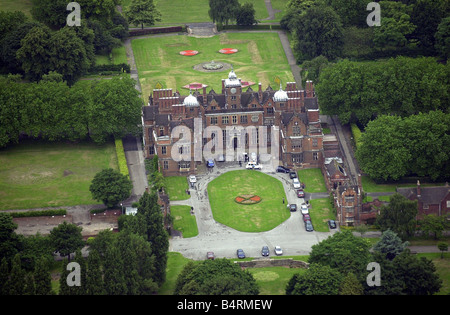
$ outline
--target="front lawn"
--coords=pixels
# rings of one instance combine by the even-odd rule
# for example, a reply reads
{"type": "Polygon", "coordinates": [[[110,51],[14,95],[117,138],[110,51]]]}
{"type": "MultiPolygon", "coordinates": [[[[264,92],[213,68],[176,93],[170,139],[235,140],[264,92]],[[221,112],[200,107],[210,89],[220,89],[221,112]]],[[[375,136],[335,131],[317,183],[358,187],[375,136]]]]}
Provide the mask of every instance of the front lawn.
{"type": "Polygon", "coordinates": [[[165,177],[166,187],[167,194],[168,194],[171,201],[178,200],[185,200],[190,198],[190,196],[186,192],[189,188],[188,181],[187,183],[187,178],[183,176],[168,176],[170,177],[165,177]]]}
{"type": "Polygon", "coordinates": [[[27,141],[20,144],[7,147],[0,150],[0,209],[28,209],[33,208],[70,206],[86,204],[98,204],[99,202],[92,199],[89,187],[96,173],[106,168],[118,169],[117,160],[114,143],[110,143],[101,146],[90,143],[51,143],[36,141],[27,141]]]}
{"type": "Polygon", "coordinates": [[[219,222],[240,231],[249,232],[259,232],[271,230],[286,220],[290,217],[290,213],[283,201],[286,196],[282,183],[275,178],[258,171],[248,170],[237,170],[228,172],[218,177],[209,183],[208,188],[208,195],[214,219],[219,222]],[[262,200],[258,203],[246,204],[236,202],[236,197],[245,196],[258,195],[262,200]]]}
{"type": "Polygon", "coordinates": [[[320,168],[312,168],[310,169],[303,169],[298,171],[298,175],[300,182],[305,184],[305,192],[312,193],[318,193],[327,192],[327,190],[324,178],[320,168]]]}
{"type": "Polygon", "coordinates": [[[176,205],[170,208],[173,221],[173,228],[178,231],[182,232],[183,238],[193,237],[198,235],[198,230],[195,215],[191,215],[190,211],[191,207],[190,206],[176,205]]]}
{"type": "Polygon", "coordinates": [[[315,231],[322,232],[329,232],[329,227],[327,221],[331,219],[335,221],[335,215],[329,198],[323,198],[319,199],[314,199],[310,200],[311,207],[309,213],[310,211],[311,220],[315,231]]]}

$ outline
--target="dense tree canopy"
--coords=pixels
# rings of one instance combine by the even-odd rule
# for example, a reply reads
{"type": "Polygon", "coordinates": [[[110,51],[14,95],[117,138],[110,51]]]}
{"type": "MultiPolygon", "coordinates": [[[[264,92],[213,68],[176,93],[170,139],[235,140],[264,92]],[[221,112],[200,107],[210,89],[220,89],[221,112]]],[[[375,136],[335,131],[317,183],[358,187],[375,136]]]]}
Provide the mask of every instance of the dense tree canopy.
{"type": "Polygon", "coordinates": [[[361,137],[361,142],[356,151],[356,156],[363,171],[375,180],[397,180],[404,176],[414,175],[423,176],[428,176],[433,180],[450,178],[450,168],[448,162],[450,158],[450,150],[446,144],[449,140],[450,114],[439,111],[431,111],[428,113],[424,113],[403,118],[396,116],[390,116],[384,115],[370,122],[361,137]]]}
{"type": "Polygon", "coordinates": [[[320,81],[316,86],[316,90],[323,113],[330,115],[338,115],[341,122],[345,124],[354,122],[364,126],[379,115],[386,114],[394,114],[405,116],[439,109],[447,111],[450,100],[449,88],[450,84],[450,64],[444,65],[437,63],[434,58],[418,58],[396,57],[386,61],[368,62],[357,62],[345,60],[328,66],[321,72],[320,81]]]}
{"type": "Polygon", "coordinates": [[[89,189],[92,194],[93,199],[103,202],[107,207],[111,208],[115,206],[120,202],[126,199],[131,195],[132,185],[131,181],[127,177],[119,172],[112,169],[104,169],[95,175],[89,188],[89,189]]]}
{"type": "Polygon", "coordinates": [[[131,4],[126,12],[126,16],[130,24],[135,25],[141,25],[142,29],[144,28],[144,23],[148,26],[153,26],[156,22],[161,21],[161,14],[157,8],[153,0],[132,0],[131,4]]]}
{"type": "Polygon", "coordinates": [[[56,82],[52,80],[47,80],[36,83],[21,83],[16,77],[0,78],[0,146],[4,146],[11,142],[18,142],[20,134],[24,133],[31,137],[40,137],[52,141],[65,139],[73,141],[89,138],[97,143],[103,143],[112,136],[121,137],[130,132],[137,132],[143,103],[135,86],[135,80],[125,77],[116,77],[110,80],[88,81],[80,81],[71,87],[64,82],[56,82]]]}

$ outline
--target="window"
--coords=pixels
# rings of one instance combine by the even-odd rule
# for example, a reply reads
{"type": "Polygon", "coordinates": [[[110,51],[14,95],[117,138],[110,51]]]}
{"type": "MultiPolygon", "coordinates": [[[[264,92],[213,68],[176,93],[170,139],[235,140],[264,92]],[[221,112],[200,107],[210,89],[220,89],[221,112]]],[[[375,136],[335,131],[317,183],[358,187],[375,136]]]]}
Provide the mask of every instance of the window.
{"type": "Polygon", "coordinates": [[[179,169],[189,169],[190,167],[190,161],[181,161],[178,163],[179,169]]]}
{"type": "Polygon", "coordinates": [[[248,116],[244,115],[242,116],[240,116],[240,123],[243,124],[247,124],[248,122],[248,116]]]}
{"type": "Polygon", "coordinates": [[[447,208],[450,208],[450,200],[447,200],[446,202],[447,208]]]}
{"type": "Polygon", "coordinates": [[[237,105],[236,104],[232,104],[231,107],[232,109],[236,109],[237,107],[237,105]]]}
{"type": "Polygon", "coordinates": [[[166,171],[169,167],[169,162],[167,161],[163,161],[163,167],[166,171]]]}
{"type": "Polygon", "coordinates": [[[303,161],[303,155],[301,154],[296,154],[292,155],[292,162],[295,163],[302,163],[303,161]]]}
{"type": "Polygon", "coordinates": [[[154,155],[155,154],[154,147],[153,146],[149,146],[149,155],[154,155]]]}
{"type": "Polygon", "coordinates": [[[257,105],[256,104],[252,104],[251,108],[252,107],[253,108],[257,108],[257,105]]]}
{"type": "Polygon", "coordinates": [[[160,136],[164,136],[164,127],[160,127],[159,130],[160,136]]]}
{"type": "Polygon", "coordinates": [[[222,116],[222,124],[228,124],[229,122],[229,117],[227,116],[222,116]]]}
{"type": "Polygon", "coordinates": [[[267,114],[273,114],[274,113],[274,109],[271,107],[269,108],[267,108],[267,114]]]}
{"type": "Polygon", "coordinates": [[[211,106],[211,110],[215,110],[216,108],[216,106],[211,106]]]}
{"type": "Polygon", "coordinates": [[[161,149],[162,156],[163,155],[167,154],[166,153],[166,146],[162,146],[161,149]]]}
{"type": "Polygon", "coordinates": [[[313,160],[318,160],[318,154],[319,153],[315,152],[313,154],[313,160]]]}
{"type": "Polygon", "coordinates": [[[236,100],[236,96],[231,96],[231,100],[236,100]]]}
{"type": "Polygon", "coordinates": [[[232,122],[233,124],[237,124],[237,116],[232,116],[232,122]]]}
{"type": "Polygon", "coordinates": [[[280,103],[280,107],[284,107],[285,104],[284,103],[280,103]]]}
{"type": "Polygon", "coordinates": [[[218,121],[217,117],[211,117],[210,120],[210,124],[212,125],[216,125],[218,121]]]}
{"type": "Polygon", "coordinates": [[[317,147],[318,143],[318,139],[317,138],[313,138],[312,143],[313,147],[317,147]]]}
{"type": "Polygon", "coordinates": [[[292,143],[292,149],[298,149],[302,147],[302,141],[297,139],[298,140],[293,140],[292,143]]]}
{"type": "Polygon", "coordinates": [[[301,131],[300,126],[293,126],[293,136],[301,136],[301,131]]]}
{"type": "Polygon", "coordinates": [[[351,203],[355,202],[355,196],[351,195],[349,196],[345,196],[344,198],[346,203],[351,203]]]}

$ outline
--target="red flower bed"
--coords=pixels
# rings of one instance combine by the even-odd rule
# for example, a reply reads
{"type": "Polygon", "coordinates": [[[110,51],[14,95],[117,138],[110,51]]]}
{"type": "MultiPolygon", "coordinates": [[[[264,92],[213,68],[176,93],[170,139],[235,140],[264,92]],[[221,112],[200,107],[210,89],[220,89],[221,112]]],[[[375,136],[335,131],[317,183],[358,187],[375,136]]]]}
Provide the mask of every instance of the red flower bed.
{"type": "Polygon", "coordinates": [[[259,203],[261,201],[261,197],[260,197],[256,195],[241,195],[237,197],[236,196],[235,200],[237,203],[246,205],[259,203]]]}
{"type": "Polygon", "coordinates": [[[199,52],[195,50],[184,50],[186,51],[181,51],[180,54],[186,56],[193,56],[198,54],[199,52]]]}
{"type": "Polygon", "coordinates": [[[238,52],[238,49],[230,48],[224,48],[218,51],[221,53],[224,54],[233,54],[238,52]]]}

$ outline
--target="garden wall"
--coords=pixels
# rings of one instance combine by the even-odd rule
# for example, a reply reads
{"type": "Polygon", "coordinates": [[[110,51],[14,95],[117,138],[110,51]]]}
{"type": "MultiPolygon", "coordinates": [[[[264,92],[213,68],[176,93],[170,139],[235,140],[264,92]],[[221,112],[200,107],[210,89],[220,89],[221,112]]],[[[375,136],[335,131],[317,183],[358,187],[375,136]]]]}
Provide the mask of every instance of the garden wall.
{"type": "Polygon", "coordinates": [[[309,268],[309,264],[305,262],[292,259],[293,258],[289,258],[285,259],[258,259],[250,261],[236,261],[234,262],[238,264],[243,268],[253,268],[274,267],[280,267],[301,268],[305,268],[305,269],[309,268]]]}

